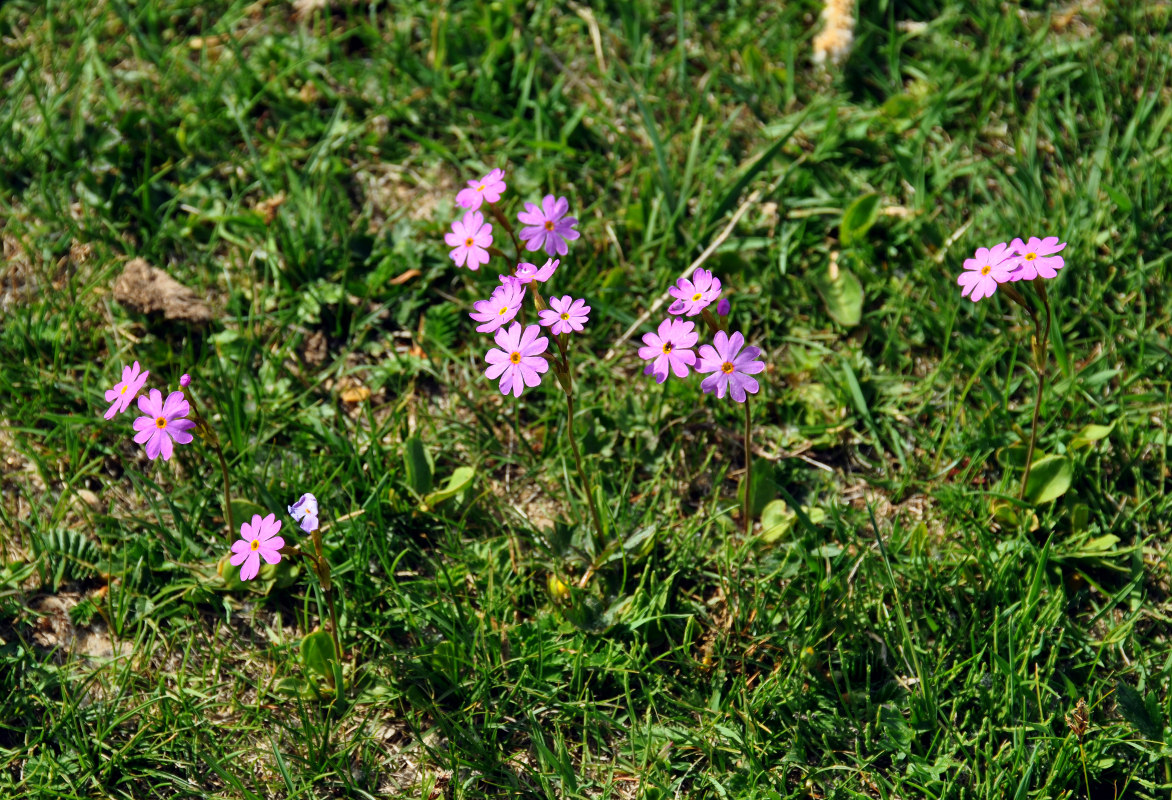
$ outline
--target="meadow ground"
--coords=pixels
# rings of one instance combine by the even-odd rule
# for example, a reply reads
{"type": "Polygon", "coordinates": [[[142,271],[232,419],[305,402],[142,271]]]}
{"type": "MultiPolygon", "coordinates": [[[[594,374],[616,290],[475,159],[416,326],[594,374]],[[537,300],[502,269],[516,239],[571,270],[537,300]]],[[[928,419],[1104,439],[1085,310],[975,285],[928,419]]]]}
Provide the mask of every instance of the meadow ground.
{"type": "Polygon", "coordinates": [[[10,1],[0,6],[0,790],[4,798],[306,797],[843,798],[1167,797],[1172,785],[1172,665],[1166,445],[1169,426],[1169,199],[1172,195],[1172,7],[1166,2],[864,3],[848,60],[821,70],[811,58],[820,5],[814,2],[227,2],[223,0],[10,1]],[[556,381],[508,398],[482,375],[488,340],[466,316],[501,268],[456,269],[443,243],[459,186],[496,166],[506,168],[509,202],[566,194],[582,235],[562,261],[555,290],[586,298],[594,314],[574,348],[578,435],[613,548],[593,550],[556,381]],[[122,417],[105,422],[102,394],[137,359],[161,388],[186,372],[223,442],[238,512],[280,511],[306,490],[318,495],[338,597],[346,674],[322,674],[302,638],[322,624],[323,593],[289,567],[245,587],[216,573],[229,545],[217,460],[201,441],[151,462],[122,417]],[[724,280],[732,317],[769,363],[754,408],[754,531],[744,536],[739,507],[741,406],[700,393],[697,379],[653,382],[634,350],[664,311],[641,317],[714,241],[705,264],[724,280]],[[1031,234],[1067,240],[1066,267],[1050,284],[1054,328],[1037,454],[1053,467],[1016,503],[1036,384],[1029,319],[1002,293],[976,304],[961,298],[955,277],[974,248],[1031,234]],[[136,279],[153,265],[186,287],[155,311],[136,279]],[[447,500],[435,494],[455,474],[472,480],[447,500]]]}

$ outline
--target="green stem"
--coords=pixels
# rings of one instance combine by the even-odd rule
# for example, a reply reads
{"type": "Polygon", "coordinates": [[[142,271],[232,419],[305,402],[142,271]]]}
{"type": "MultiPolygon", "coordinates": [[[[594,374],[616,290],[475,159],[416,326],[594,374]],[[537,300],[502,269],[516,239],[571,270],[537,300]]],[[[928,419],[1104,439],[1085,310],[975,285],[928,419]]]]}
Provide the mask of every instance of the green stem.
{"type": "Polygon", "coordinates": [[[202,429],[206,435],[205,439],[214,449],[218,457],[223,483],[224,501],[223,506],[230,539],[236,538],[238,532],[235,526],[231,504],[230,485],[227,463],[217,436],[207,420],[200,412],[193,392],[188,389],[185,393],[194,414],[197,429],[202,429]]]}
{"type": "Polygon", "coordinates": [[[493,216],[506,230],[512,239],[515,249],[515,254],[514,265],[520,262],[520,255],[521,247],[512,227],[507,219],[495,204],[489,204],[490,211],[493,216]]]}
{"type": "Polygon", "coordinates": [[[343,652],[340,642],[338,620],[333,595],[329,564],[324,556],[320,533],[316,528],[312,533],[312,538],[316,554],[315,567],[321,587],[325,596],[331,620],[331,633],[339,663],[343,660],[343,652]]]}
{"type": "Polygon", "coordinates": [[[600,519],[595,503],[591,486],[584,471],[574,432],[574,408],[573,395],[569,392],[566,393],[568,408],[568,434],[575,462],[581,483],[586,494],[598,540],[600,548],[605,539],[600,519]]]}
{"type": "Polygon", "coordinates": [[[744,507],[743,511],[744,523],[744,534],[747,539],[751,531],[752,524],[751,517],[751,449],[750,445],[751,435],[751,412],[748,394],[744,401],[745,418],[744,441],[745,463],[744,507]]]}
{"type": "Polygon", "coordinates": [[[1035,364],[1038,375],[1037,390],[1032,415],[1031,431],[1019,494],[1019,499],[1024,501],[1035,449],[1040,412],[1046,381],[1046,355],[1050,325],[1050,308],[1044,285],[1039,290],[1044,310],[1044,321],[1034,314],[1035,330],[1035,347],[1034,354],[1035,364]]]}

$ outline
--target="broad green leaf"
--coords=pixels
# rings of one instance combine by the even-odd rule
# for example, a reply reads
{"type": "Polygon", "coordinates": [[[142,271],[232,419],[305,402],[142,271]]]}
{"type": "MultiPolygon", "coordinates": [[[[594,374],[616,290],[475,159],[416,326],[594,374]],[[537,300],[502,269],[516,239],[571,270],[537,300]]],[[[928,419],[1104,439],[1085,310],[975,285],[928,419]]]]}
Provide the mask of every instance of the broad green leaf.
{"type": "Polygon", "coordinates": [[[815,272],[812,276],[812,282],[822,298],[828,313],[836,322],[845,327],[852,327],[860,323],[864,296],[862,285],[856,276],[848,270],[840,268],[835,264],[831,264],[827,269],[815,272]]]}
{"type": "Polygon", "coordinates": [[[337,656],[332,638],[326,630],[318,630],[304,637],[301,644],[301,660],[306,669],[324,680],[332,686],[334,682],[334,672],[331,662],[337,662],[337,656]]]}
{"type": "Polygon", "coordinates": [[[1068,447],[1071,450],[1088,447],[1092,444],[1105,438],[1110,434],[1114,427],[1115,423],[1113,422],[1109,425],[1089,424],[1083,427],[1072,439],[1068,447]]]}
{"type": "Polygon", "coordinates": [[[1026,486],[1025,499],[1035,505],[1052,501],[1066,493],[1070,486],[1073,473],[1073,464],[1069,458],[1052,454],[1034,462],[1026,486]]]}
{"type": "Polygon", "coordinates": [[[475,476],[475,468],[463,466],[455,469],[443,488],[429,494],[425,497],[424,502],[428,507],[432,507],[461,493],[470,486],[475,476]]]}
{"type": "Polygon", "coordinates": [[[233,498],[230,503],[236,529],[232,534],[238,537],[240,526],[245,523],[250,523],[253,516],[258,515],[263,518],[271,512],[254,502],[248,500],[237,498],[233,498]]]}
{"type": "Polygon", "coordinates": [[[408,486],[417,495],[421,497],[431,491],[433,484],[433,470],[431,458],[419,437],[409,437],[404,444],[404,461],[406,469],[408,486]]]}
{"type": "Polygon", "coordinates": [[[1149,690],[1146,697],[1130,685],[1121,680],[1116,682],[1116,692],[1117,706],[1122,717],[1134,726],[1143,737],[1152,740],[1162,740],[1164,722],[1157,693],[1149,690]]]}
{"type": "Polygon", "coordinates": [[[851,246],[860,242],[875,222],[878,216],[880,196],[874,192],[862,196],[853,201],[844,213],[840,225],[840,241],[844,247],[851,246]]]}
{"type": "MultiPolygon", "coordinates": [[[[995,459],[1002,468],[1016,468],[1021,469],[1025,466],[1028,447],[1025,442],[1017,442],[1011,445],[998,449],[995,454],[995,459]]],[[[1036,447],[1033,456],[1035,463],[1048,455],[1045,451],[1036,447]]]]}

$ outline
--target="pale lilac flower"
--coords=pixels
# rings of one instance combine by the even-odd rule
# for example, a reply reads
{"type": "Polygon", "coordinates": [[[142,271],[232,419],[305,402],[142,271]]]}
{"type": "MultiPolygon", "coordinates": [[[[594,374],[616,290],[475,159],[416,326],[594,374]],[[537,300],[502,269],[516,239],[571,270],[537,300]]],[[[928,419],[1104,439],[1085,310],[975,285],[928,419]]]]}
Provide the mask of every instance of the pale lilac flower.
{"type": "Polygon", "coordinates": [[[492,204],[498,201],[506,187],[504,180],[504,171],[498,168],[493,170],[479,180],[471,180],[467,182],[468,188],[463,189],[457,194],[456,199],[457,204],[465,208],[474,210],[479,208],[484,200],[492,204]]]}
{"type": "Polygon", "coordinates": [[[310,493],[305,493],[292,505],[288,506],[288,513],[298,522],[303,530],[311,533],[317,529],[319,522],[318,518],[319,512],[318,503],[314,495],[310,493]]]}
{"type": "Polygon", "coordinates": [[[717,398],[723,398],[726,392],[730,393],[734,401],[742,403],[747,399],[746,393],[756,394],[759,389],[758,382],[749,375],[762,372],[765,368],[764,362],[756,359],[762,351],[757,347],[748,347],[741,351],[745,339],[740,332],[734,332],[730,338],[724,331],[716,331],[712,345],[704,345],[699,350],[699,360],[695,370],[701,373],[712,373],[701,382],[702,392],[715,392],[717,398]]]}
{"type": "Polygon", "coordinates": [[[730,300],[722,297],[717,304],[717,315],[724,317],[729,315],[731,308],[730,300]]]}
{"type": "Polygon", "coordinates": [[[245,581],[250,580],[259,573],[261,557],[269,564],[278,564],[281,559],[280,549],[285,545],[283,538],[277,535],[283,523],[271,513],[262,519],[260,515],[254,514],[250,523],[242,523],[240,533],[242,538],[231,545],[232,554],[228,562],[233,566],[241,566],[240,579],[245,581]]]}
{"type": "MultiPolygon", "coordinates": [[[[544,265],[540,268],[533,264],[525,262],[519,263],[516,268],[514,274],[515,278],[525,283],[535,282],[542,283],[550,279],[560,264],[560,260],[554,259],[548,259],[544,265]]],[[[502,281],[508,276],[502,275],[502,281]]]]}
{"type": "Polygon", "coordinates": [[[683,278],[679,279],[676,286],[669,289],[669,294],[677,299],[668,309],[669,314],[692,316],[698,314],[706,307],[718,298],[721,292],[721,281],[717,278],[713,277],[712,272],[698,267],[694,272],[691,279],[683,278]]]}
{"type": "Polygon", "coordinates": [[[569,207],[568,200],[564,197],[556,198],[552,195],[545,195],[540,208],[533,203],[525,202],[525,211],[518,213],[518,220],[527,227],[522,228],[519,235],[522,240],[526,242],[526,249],[533,252],[543,247],[548,256],[565,255],[568,251],[566,240],[576,240],[581,234],[572,228],[579,221],[572,217],[565,217],[569,207]]]}
{"type": "Polygon", "coordinates": [[[153,460],[161,454],[165,461],[171,457],[173,450],[172,439],[181,444],[191,443],[193,436],[188,431],[197,425],[194,421],[185,418],[190,411],[190,406],[182,392],[171,392],[164,403],[160,390],[151,389],[148,396],[138,397],[138,408],[145,416],[138,417],[133,424],[134,429],[139,432],[133,437],[136,443],[145,444],[148,458],[153,460]]]}
{"type": "Polygon", "coordinates": [[[1066,242],[1059,243],[1058,237],[1047,237],[1043,239],[1031,236],[1027,244],[1019,238],[1015,238],[1011,244],[1018,267],[1010,272],[1009,281],[1032,280],[1040,275],[1044,278],[1055,278],[1058,270],[1064,268],[1064,258],[1055,254],[1066,248],[1066,242]]]}
{"type": "Polygon", "coordinates": [[[645,367],[644,374],[654,374],[657,383],[663,383],[668,376],[669,370],[682,379],[689,374],[688,367],[695,365],[697,359],[694,351],[690,349],[695,346],[698,340],[698,335],[694,330],[694,322],[668,318],[661,322],[656,333],[645,333],[642,338],[645,345],[638,350],[639,357],[650,362],[645,367]]]}
{"type": "Polygon", "coordinates": [[[105,392],[105,400],[112,403],[103,416],[108,420],[125,411],[141,389],[149,375],[149,371],[141,371],[139,362],[134,361],[132,365],[123,367],[121,380],[111,389],[105,392]]]}
{"type": "Polygon", "coordinates": [[[524,387],[535,387],[541,383],[540,374],[549,370],[549,363],[541,356],[548,348],[548,339],[544,337],[538,338],[541,328],[537,325],[528,325],[523,331],[520,323],[514,322],[507,331],[503,329],[497,330],[494,339],[500,349],[488,350],[486,360],[490,365],[484,374],[490,379],[500,378],[499,388],[502,394],[512,394],[519,398],[524,387]]]}
{"type": "Polygon", "coordinates": [[[185,388],[189,386],[192,380],[190,374],[184,373],[179,380],[179,385],[181,388],[185,388]]]}
{"type": "Polygon", "coordinates": [[[555,336],[564,333],[583,331],[583,324],[589,320],[587,316],[591,309],[582,299],[573,299],[570,295],[565,295],[559,299],[551,297],[549,301],[550,309],[544,309],[539,312],[540,324],[547,327],[552,326],[551,331],[555,336]]]}
{"type": "Polygon", "coordinates": [[[467,266],[470,270],[477,271],[480,265],[489,262],[489,255],[486,249],[491,246],[493,241],[491,225],[485,222],[482,214],[477,211],[468,211],[463,218],[452,223],[452,231],[445,235],[445,242],[454,249],[450,251],[450,256],[457,266],[467,266]]]}
{"type": "Polygon", "coordinates": [[[996,292],[997,285],[1010,279],[1011,271],[1016,265],[1016,261],[1012,256],[1007,244],[1002,242],[989,249],[981,247],[976,250],[975,257],[964,260],[963,265],[966,271],[958,276],[957,283],[963,287],[962,297],[968,296],[974,303],[996,292]]]}
{"type": "Polygon", "coordinates": [[[520,310],[525,294],[525,285],[511,276],[501,276],[508,279],[496,288],[488,300],[473,302],[474,311],[469,316],[482,324],[475,329],[480,332],[494,332],[512,320],[520,310]]]}

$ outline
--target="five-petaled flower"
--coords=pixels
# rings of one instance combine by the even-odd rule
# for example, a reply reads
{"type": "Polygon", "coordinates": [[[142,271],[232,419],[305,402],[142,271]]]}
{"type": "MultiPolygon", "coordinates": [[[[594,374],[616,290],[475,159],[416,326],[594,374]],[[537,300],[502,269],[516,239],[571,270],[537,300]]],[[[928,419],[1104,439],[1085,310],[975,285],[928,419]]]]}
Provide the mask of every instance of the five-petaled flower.
{"type": "Polygon", "coordinates": [[[145,444],[148,458],[153,460],[161,454],[165,461],[171,457],[173,450],[172,439],[181,444],[191,443],[193,436],[189,431],[197,424],[193,421],[185,418],[190,411],[190,406],[183,393],[178,391],[170,393],[164,403],[160,390],[151,389],[148,396],[138,397],[138,409],[147,416],[138,417],[133,424],[134,429],[139,432],[133,437],[136,443],[145,444]]]}
{"type": "Polygon", "coordinates": [[[550,365],[542,355],[548,347],[548,338],[538,337],[541,329],[538,325],[529,325],[523,329],[520,323],[514,322],[507,331],[502,328],[496,332],[494,339],[499,349],[490,349],[485,356],[489,366],[484,375],[490,379],[500,378],[499,388],[502,394],[512,394],[519,398],[524,387],[535,387],[541,383],[540,374],[548,371],[550,365]]]}
{"type": "Polygon", "coordinates": [[[661,322],[656,333],[645,333],[642,338],[645,346],[638,349],[639,357],[650,362],[645,367],[644,374],[653,374],[657,383],[663,383],[668,376],[669,370],[682,379],[689,374],[688,367],[696,364],[696,354],[691,348],[698,342],[698,335],[694,330],[694,322],[668,318],[661,322]]]}
{"type": "Polygon", "coordinates": [[[726,392],[730,393],[734,401],[744,403],[747,398],[746,393],[758,393],[759,383],[750,375],[762,372],[765,368],[764,362],[757,359],[761,352],[760,348],[751,346],[742,350],[744,338],[740,332],[734,332],[731,337],[719,330],[714,337],[714,345],[703,345],[699,350],[699,360],[695,370],[701,373],[712,373],[701,382],[701,391],[706,392],[715,392],[717,398],[723,398],[726,392]]]}
{"type": "Polygon", "coordinates": [[[139,362],[134,361],[132,365],[123,367],[121,380],[111,389],[105,392],[105,399],[112,404],[104,414],[104,418],[108,420],[125,411],[141,389],[149,375],[149,371],[141,371],[139,362]]]}
{"type": "MultiPolygon", "coordinates": [[[[560,260],[551,258],[540,268],[533,264],[525,262],[519,263],[515,270],[514,277],[524,283],[536,282],[543,283],[550,279],[560,264],[560,260]]],[[[502,275],[501,279],[503,283],[508,276],[502,275]]]]}
{"type": "Polygon", "coordinates": [[[250,523],[242,523],[240,532],[241,538],[232,544],[231,549],[233,554],[228,561],[233,566],[241,566],[240,580],[250,580],[258,574],[262,556],[268,564],[278,564],[281,559],[280,550],[285,544],[283,539],[277,535],[283,523],[271,513],[262,519],[259,515],[254,514],[250,523]]]}
{"type": "Polygon", "coordinates": [[[519,234],[521,240],[525,241],[527,250],[535,251],[542,247],[549,256],[564,255],[568,252],[567,240],[577,240],[581,234],[572,227],[579,221],[575,218],[566,216],[569,207],[568,200],[564,197],[556,198],[552,195],[546,195],[542,200],[541,207],[529,202],[525,202],[525,211],[518,213],[518,220],[524,225],[519,234]]]}
{"type": "Polygon", "coordinates": [[[305,493],[292,505],[288,506],[288,513],[298,522],[303,530],[311,533],[317,529],[319,524],[318,518],[319,514],[318,503],[315,496],[310,493],[305,493]]]}
{"type": "Polygon", "coordinates": [[[669,314],[692,316],[698,314],[721,295],[721,283],[719,279],[714,277],[711,271],[698,268],[694,271],[691,279],[683,278],[679,279],[676,286],[669,289],[669,294],[677,298],[668,309],[669,314]]]}
{"type": "Polygon", "coordinates": [[[551,327],[551,332],[555,335],[572,332],[581,332],[591,309],[582,299],[574,299],[567,294],[560,298],[551,297],[549,301],[550,308],[539,311],[540,322],[542,326],[551,327]]]}
{"type": "Polygon", "coordinates": [[[1030,237],[1028,243],[1024,243],[1019,237],[1012,241],[1011,246],[1017,266],[1010,271],[1009,281],[1032,280],[1039,276],[1046,278],[1055,278],[1058,270],[1064,267],[1064,258],[1055,254],[1067,247],[1065,242],[1059,243],[1058,237],[1051,236],[1043,239],[1036,237],[1030,237]]]}
{"type": "Polygon", "coordinates": [[[496,288],[488,300],[473,302],[474,311],[468,316],[482,324],[477,326],[476,331],[485,333],[496,331],[515,317],[520,310],[525,294],[525,284],[510,276],[502,276],[503,284],[496,288]]]}
{"type": "Polygon", "coordinates": [[[469,180],[467,184],[468,188],[463,189],[457,194],[456,199],[457,204],[465,208],[474,210],[479,208],[483,202],[494,203],[498,201],[506,187],[504,180],[504,171],[498,168],[491,171],[479,180],[469,180]]]}
{"type": "Polygon", "coordinates": [[[445,235],[445,241],[452,249],[449,255],[457,266],[466,266],[472,271],[478,270],[480,265],[489,262],[489,255],[486,248],[492,245],[493,240],[491,225],[485,222],[482,214],[478,211],[468,211],[463,218],[452,223],[452,231],[445,235]]]}
{"type": "Polygon", "coordinates": [[[965,259],[963,263],[965,271],[958,276],[957,283],[963,287],[962,297],[968,297],[974,302],[991,295],[996,291],[997,285],[1011,279],[1011,271],[1017,264],[1008,245],[1002,242],[990,249],[982,247],[978,248],[973,258],[965,259]]]}

